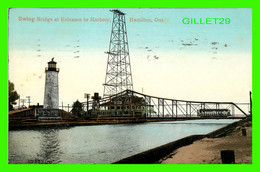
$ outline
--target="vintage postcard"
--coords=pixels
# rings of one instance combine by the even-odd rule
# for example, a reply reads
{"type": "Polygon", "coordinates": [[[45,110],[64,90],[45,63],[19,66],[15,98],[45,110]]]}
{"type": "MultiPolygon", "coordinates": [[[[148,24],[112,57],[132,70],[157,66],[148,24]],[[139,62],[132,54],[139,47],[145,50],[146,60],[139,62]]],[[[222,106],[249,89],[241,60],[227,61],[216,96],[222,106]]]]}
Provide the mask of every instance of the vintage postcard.
{"type": "Polygon", "coordinates": [[[252,19],[252,9],[248,8],[163,8],[20,8],[10,8],[8,23],[9,120],[8,145],[8,164],[154,164],[252,164],[252,19]]]}

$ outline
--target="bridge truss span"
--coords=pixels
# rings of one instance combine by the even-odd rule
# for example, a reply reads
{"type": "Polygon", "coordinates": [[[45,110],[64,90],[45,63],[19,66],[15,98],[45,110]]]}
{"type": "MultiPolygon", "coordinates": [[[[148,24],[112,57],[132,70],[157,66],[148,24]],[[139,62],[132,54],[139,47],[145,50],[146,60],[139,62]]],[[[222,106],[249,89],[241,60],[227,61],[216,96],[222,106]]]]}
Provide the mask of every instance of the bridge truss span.
{"type": "Polygon", "coordinates": [[[245,117],[249,115],[250,103],[219,102],[211,102],[193,101],[165,98],[147,95],[145,94],[130,90],[126,90],[108,97],[101,98],[98,102],[92,101],[88,102],[92,110],[97,109],[103,112],[109,111],[109,115],[115,116],[126,115],[135,116],[135,114],[142,114],[142,117],[151,118],[194,118],[198,117],[203,118],[224,118],[241,117],[245,117]]]}
{"type": "Polygon", "coordinates": [[[130,91],[139,96],[143,96],[147,103],[151,106],[153,106],[153,112],[155,113],[150,113],[146,116],[149,117],[199,117],[215,116],[223,117],[221,116],[234,117],[241,117],[248,116],[248,112],[250,107],[250,103],[245,103],[223,102],[215,102],[207,101],[209,102],[195,101],[183,100],[164,98],[147,95],[133,91],[130,91]]]}

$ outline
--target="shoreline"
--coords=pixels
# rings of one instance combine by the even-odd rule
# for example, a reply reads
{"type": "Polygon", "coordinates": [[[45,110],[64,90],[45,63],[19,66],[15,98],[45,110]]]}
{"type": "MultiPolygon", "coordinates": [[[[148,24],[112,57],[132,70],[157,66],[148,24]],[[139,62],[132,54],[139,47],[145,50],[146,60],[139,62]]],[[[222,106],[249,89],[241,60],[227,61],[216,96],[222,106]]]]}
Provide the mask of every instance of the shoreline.
{"type": "MultiPolygon", "coordinates": [[[[241,129],[246,123],[252,123],[252,118],[247,118],[232,123],[226,126],[204,135],[193,135],[171,142],[166,144],[140,153],[118,161],[117,161],[112,164],[156,164],[160,163],[161,164],[203,164],[196,161],[189,161],[189,158],[195,156],[192,154],[185,154],[186,161],[181,161],[176,162],[171,160],[171,158],[175,158],[178,154],[177,160],[184,156],[182,152],[190,152],[191,148],[188,146],[193,146],[192,150],[193,149],[198,151],[197,155],[205,145],[203,143],[198,147],[194,147],[194,143],[199,142],[203,140],[212,139],[211,141],[214,143],[213,139],[224,138],[232,133],[239,128],[241,129]],[[185,150],[181,150],[182,148],[186,148],[185,150]]],[[[204,156],[202,162],[205,164],[210,164],[211,161],[206,161],[204,156]]],[[[251,141],[251,147],[252,145],[252,136],[249,131],[249,141],[251,141]]],[[[195,160],[202,158],[203,157],[196,157],[195,160]]],[[[252,158],[252,146],[251,148],[251,160],[252,158]]],[[[230,142],[222,143],[227,145],[230,142]]],[[[239,145],[240,140],[237,140],[239,145]]],[[[217,164],[217,161],[212,162],[217,164]]],[[[238,135],[234,136],[238,138],[238,135]]],[[[249,162],[250,164],[250,157],[249,162]]],[[[252,164],[252,159],[251,162],[252,164]]]]}
{"type": "MultiPolygon", "coordinates": [[[[139,118],[127,119],[116,119],[116,118],[105,120],[89,120],[69,121],[62,121],[64,120],[58,121],[51,121],[31,122],[15,123],[9,122],[9,123],[8,127],[9,131],[14,130],[28,130],[32,129],[51,128],[62,128],[66,127],[83,126],[105,125],[124,124],[134,124],[150,122],[154,122],[173,121],[178,121],[195,120],[212,119],[216,119],[214,118],[197,118],[193,117],[195,118],[143,118],[137,119],[139,118]]],[[[237,118],[218,118],[221,119],[243,119],[246,117],[239,117],[237,118]]]]}
{"type": "Polygon", "coordinates": [[[238,121],[237,125],[232,125],[223,130],[222,132],[217,130],[217,131],[209,133],[205,138],[196,141],[189,145],[181,147],[173,151],[167,156],[158,161],[158,163],[163,164],[222,164],[221,150],[222,151],[230,150],[234,152],[234,164],[252,164],[252,122],[251,118],[246,120],[242,120],[238,121]]]}

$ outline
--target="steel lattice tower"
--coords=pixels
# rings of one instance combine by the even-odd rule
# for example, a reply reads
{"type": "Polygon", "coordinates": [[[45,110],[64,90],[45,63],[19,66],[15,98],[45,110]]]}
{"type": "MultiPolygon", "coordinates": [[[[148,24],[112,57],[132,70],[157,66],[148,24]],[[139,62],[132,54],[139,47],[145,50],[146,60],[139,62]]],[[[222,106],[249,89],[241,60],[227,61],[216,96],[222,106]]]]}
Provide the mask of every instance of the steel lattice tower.
{"type": "Polygon", "coordinates": [[[128,43],[126,26],[125,17],[125,13],[122,12],[118,10],[111,10],[112,13],[113,11],[113,19],[112,28],[109,47],[109,51],[107,52],[108,56],[106,74],[103,94],[104,97],[113,95],[122,91],[127,90],[125,89],[133,90],[133,86],[131,69],[129,51],[128,43]]]}

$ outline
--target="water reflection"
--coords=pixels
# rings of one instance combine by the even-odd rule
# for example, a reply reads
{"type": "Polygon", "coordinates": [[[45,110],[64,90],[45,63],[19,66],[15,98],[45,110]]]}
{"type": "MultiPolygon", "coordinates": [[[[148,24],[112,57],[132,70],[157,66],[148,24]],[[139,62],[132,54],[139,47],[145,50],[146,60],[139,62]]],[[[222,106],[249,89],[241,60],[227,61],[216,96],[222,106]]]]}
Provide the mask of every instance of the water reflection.
{"type": "Polygon", "coordinates": [[[60,160],[63,153],[60,147],[59,130],[53,129],[50,129],[46,130],[42,130],[40,131],[42,138],[41,136],[40,143],[40,148],[39,153],[38,153],[36,158],[32,160],[29,160],[29,163],[40,164],[54,164],[61,163],[61,160],[60,160]]]}

